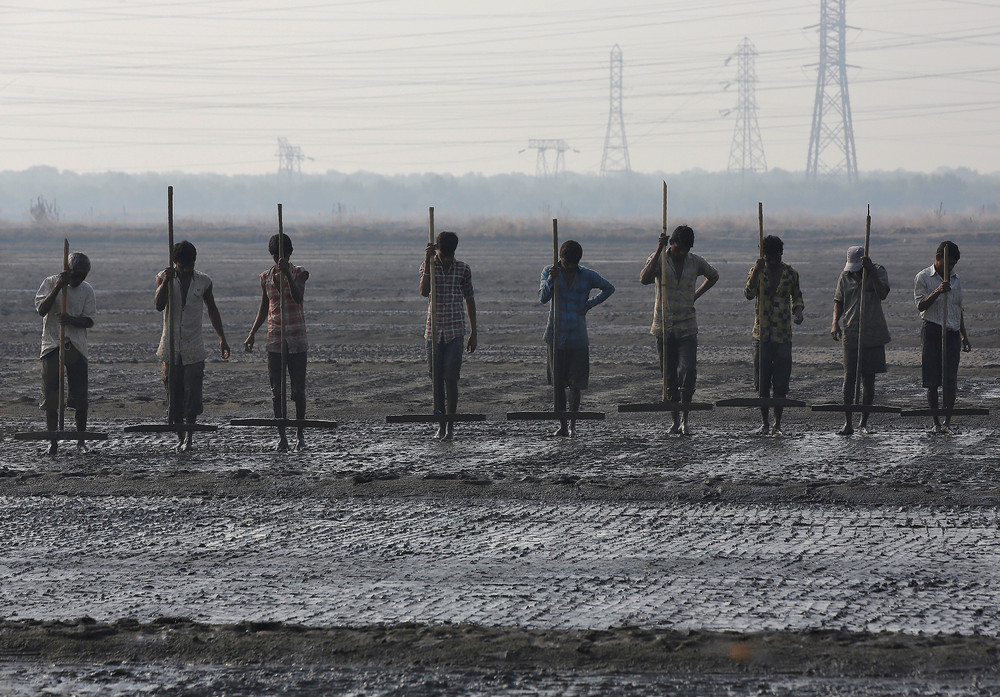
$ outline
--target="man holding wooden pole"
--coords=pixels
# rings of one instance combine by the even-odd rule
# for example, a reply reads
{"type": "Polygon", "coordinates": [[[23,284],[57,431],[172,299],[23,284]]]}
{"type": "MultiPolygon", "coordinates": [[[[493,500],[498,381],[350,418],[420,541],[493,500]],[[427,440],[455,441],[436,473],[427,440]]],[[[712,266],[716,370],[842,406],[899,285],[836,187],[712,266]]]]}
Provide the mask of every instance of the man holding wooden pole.
{"type": "MultiPolygon", "coordinates": [[[[657,249],[647,260],[640,274],[640,282],[644,285],[652,284],[658,279],[653,321],[649,332],[657,338],[657,347],[661,368],[666,374],[666,401],[691,403],[694,393],[697,374],[697,328],[695,302],[720,279],[717,270],[701,257],[690,252],[694,244],[695,233],[691,227],[682,225],[677,227],[669,238],[664,232],[659,236],[657,249]],[[696,288],[698,276],[703,276],[705,280],[696,288]]],[[[672,412],[673,423],[669,433],[690,435],[688,412],[684,411],[682,420],[680,412],[672,412]]]]}
{"type": "MultiPolygon", "coordinates": [[[[477,318],[471,269],[468,264],[455,258],[458,241],[457,233],[442,230],[434,242],[427,243],[425,258],[419,269],[419,289],[422,296],[429,299],[425,333],[430,371],[432,376],[434,408],[436,414],[456,414],[458,402],[458,387],[463,351],[474,352],[477,346],[477,318]],[[470,331],[468,342],[464,342],[466,313],[469,319],[470,331]]],[[[452,440],[454,433],[454,421],[441,421],[435,437],[442,440],[452,440]]]]}
{"type": "MultiPolygon", "coordinates": [[[[257,315],[243,346],[246,353],[253,350],[256,332],[267,319],[267,350],[269,382],[272,393],[273,413],[276,419],[284,419],[282,394],[283,372],[287,368],[290,386],[290,395],[295,405],[297,420],[305,420],[306,400],[307,337],[304,310],[304,290],[310,273],[302,267],[290,264],[293,247],[290,237],[282,232],[269,238],[268,249],[275,262],[274,266],[260,274],[261,298],[257,315]],[[283,365],[282,351],[286,352],[283,365]]],[[[281,452],[289,450],[285,426],[278,426],[279,440],[275,448],[281,452]]],[[[297,431],[295,451],[301,451],[305,448],[304,429],[300,426],[297,431]]]]}
{"type": "MultiPolygon", "coordinates": [[[[960,249],[952,241],[943,241],[937,248],[934,264],[920,271],[914,279],[914,299],[922,320],[921,334],[922,352],[922,382],[927,391],[928,404],[931,410],[938,410],[938,387],[942,386],[944,410],[953,410],[957,392],[957,377],[961,351],[968,352],[972,349],[965,326],[961,279],[953,270],[960,258],[960,249]],[[946,330],[942,336],[942,326],[946,330]]],[[[938,414],[933,414],[934,432],[951,435],[951,414],[946,414],[943,425],[938,414]]]]}
{"type": "MultiPolygon", "coordinates": [[[[555,412],[579,411],[582,390],[589,386],[589,340],[586,317],[589,310],[607,300],[615,291],[614,285],[595,271],[580,265],[583,249],[579,243],[570,239],[560,246],[558,264],[546,266],[541,273],[538,299],[543,305],[557,298],[559,303],[552,302],[543,339],[548,346],[548,378],[554,389],[555,412]],[[590,292],[596,289],[602,291],[591,299],[590,292]],[[569,394],[568,410],[566,392],[568,388],[569,394]]],[[[575,420],[560,419],[560,427],[552,434],[557,437],[574,437],[576,433],[575,420]]]]}
{"type": "MultiPolygon", "coordinates": [[[[831,337],[838,341],[842,340],[844,377],[843,388],[843,403],[847,405],[856,403],[860,367],[861,405],[872,405],[874,401],[875,374],[887,372],[885,345],[891,339],[881,305],[890,291],[887,271],[883,266],[876,264],[866,255],[864,246],[851,246],[848,251],[847,263],[839,278],[834,297],[831,337]],[[839,325],[843,317],[843,332],[839,325]]],[[[854,434],[853,413],[847,410],[845,423],[838,435],[854,434]]],[[[863,410],[858,428],[861,433],[868,433],[869,412],[863,410]]]]}
{"type": "MultiPolygon", "coordinates": [[[[68,255],[67,268],[59,274],[47,277],[40,286],[35,298],[36,311],[42,316],[42,335],[40,355],[43,396],[40,407],[46,412],[47,431],[63,430],[60,421],[60,396],[62,380],[61,361],[65,367],[68,389],[66,406],[74,408],[77,431],[86,431],[88,412],[88,351],[87,330],[95,325],[96,303],[94,289],[85,280],[91,269],[90,259],[80,251],[68,255]],[[56,302],[62,296],[61,310],[56,308],[56,302]],[[64,356],[60,362],[60,345],[64,356]]],[[[51,456],[57,453],[58,443],[53,439],[44,453],[51,456]]],[[[76,448],[82,452],[86,451],[85,441],[79,440],[76,448]]]]}
{"type": "MultiPolygon", "coordinates": [[[[212,278],[194,269],[198,252],[192,243],[186,240],[175,245],[173,254],[174,266],[165,269],[156,276],[155,308],[163,314],[163,327],[157,355],[163,363],[164,385],[170,394],[168,401],[174,413],[168,415],[169,423],[194,424],[203,410],[202,395],[205,360],[209,355],[202,338],[202,319],[206,309],[213,328],[218,335],[221,359],[228,360],[231,351],[225,337],[221,316],[214,298],[212,278]],[[171,356],[171,325],[178,345],[171,356]],[[167,314],[168,294],[172,312],[167,314]],[[168,362],[172,357],[175,363],[168,369],[168,362]]],[[[186,452],[192,450],[192,430],[178,431],[178,452],[186,452]]]]}
{"type": "MultiPolygon", "coordinates": [[[[755,386],[762,400],[770,399],[772,387],[775,398],[786,398],[789,387],[792,361],[792,322],[802,324],[804,305],[799,283],[799,275],[791,266],[783,262],[783,242],[778,236],[768,235],[760,241],[761,256],[750,270],[745,288],[745,298],[758,301],[753,332],[755,386]]],[[[782,435],[781,422],[784,407],[774,406],[774,426],[770,425],[768,405],[761,405],[762,426],[755,433],[762,435],[782,435]]]]}

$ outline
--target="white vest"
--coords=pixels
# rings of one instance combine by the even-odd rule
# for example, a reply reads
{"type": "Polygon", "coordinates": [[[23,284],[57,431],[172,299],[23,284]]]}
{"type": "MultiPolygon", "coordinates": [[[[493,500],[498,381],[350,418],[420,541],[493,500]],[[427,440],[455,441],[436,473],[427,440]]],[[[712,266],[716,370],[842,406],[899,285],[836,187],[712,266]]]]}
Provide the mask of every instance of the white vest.
{"type": "MultiPolygon", "coordinates": [[[[208,355],[202,337],[202,325],[204,310],[204,294],[212,285],[212,280],[205,274],[194,269],[186,299],[182,297],[180,280],[176,277],[172,283],[170,300],[163,312],[163,327],[157,355],[164,363],[169,360],[170,346],[168,314],[173,314],[174,340],[174,362],[189,365],[204,361],[208,355]]],[[[162,280],[162,272],[156,277],[162,280]]]]}

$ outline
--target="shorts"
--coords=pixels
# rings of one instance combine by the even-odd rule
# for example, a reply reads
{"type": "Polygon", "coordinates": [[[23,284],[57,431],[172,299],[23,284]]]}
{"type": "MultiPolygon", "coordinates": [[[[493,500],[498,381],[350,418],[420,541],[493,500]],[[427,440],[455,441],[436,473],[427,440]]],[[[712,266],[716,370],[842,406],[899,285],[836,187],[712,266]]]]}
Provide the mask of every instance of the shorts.
{"type": "MultiPolygon", "coordinates": [[[[589,385],[589,346],[582,347],[558,349],[555,356],[558,370],[556,385],[559,386],[580,389],[587,389],[589,385]]],[[[553,350],[550,345],[547,349],[547,384],[553,384],[553,350]]]]}
{"type": "MultiPolygon", "coordinates": [[[[861,375],[873,375],[887,372],[886,354],[884,345],[863,347],[861,354],[861,375]]],[[[854,376],[857,370],[858,356],[858,348],[856,340],[850,341],[844,340],[843,345],[843,364],[845,375],[854,376]]]]}
{"type": "Polygon", "coordinates": [[[753,343],[754,351],[754,364],[755,388],[762,396],[773,388],[773,396],[781,398],[787,395],[789,387],[792,362],[792,342],[784,342],[760,341],[755,339],[753,343]]]}

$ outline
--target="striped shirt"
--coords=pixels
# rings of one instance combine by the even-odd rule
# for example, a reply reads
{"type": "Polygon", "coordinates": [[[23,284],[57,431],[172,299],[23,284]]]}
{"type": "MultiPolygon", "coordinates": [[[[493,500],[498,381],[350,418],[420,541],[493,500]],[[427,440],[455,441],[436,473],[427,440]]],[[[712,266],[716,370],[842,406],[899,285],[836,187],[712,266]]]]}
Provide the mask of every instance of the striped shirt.
{"type": "MultiPolygon", "coordinates": [[[[701,257],[689,252],[683,262],[679,276],[676,270],[676,263],[670,256],[667,249],[655,260],[653,266],[657,279],[655,284],[657,288],[654,306],[654,314],[650,333],[657,336],[662,335],[662,325],[661,304],[665,299],[666,305],[665,316],[669,333],[679,337],[695,335],[698,331],[695,309],[695,297],[697,279],[700,275],[715,283],[719,277],[717,270],[701,257]],[[668,259],[667,280],[665,287],[661,283],[660,260],[665,253],[668,259]]],[[[647,258],[647,264],[654,258],[655,254],[647,258]]]]}
{"type": "MultiPolygon", "coordinates": [[[[268,352],[280,353],[282,336],[281,325],[280,280],[274,266],[260,275],[261,286],[269,301],[267,325],[267,344],[266,348],[268,352]]],[[[306,352],[308,348],[303,305],[296,303],[286,278],[285,282],[284,321],[288,354],[306,352]]],[[[309,272],[300,266],[290,265],[293,282],[303,287],[309,277],[309,272]]]]}
{"type": "Polygon", "coordinates": [[[763,341],[770,341],[776,343],[790,343],[792,339],[792,314],[805,310],[799,283],[799,274],[789,265],[782,262],[780,276],[775,291],[771,294],[769,273],[766,266],[760,276],[760,282],[753,282],[753,267],[749,272],[744,296],[748,299],[757,299],[753,338],[763,341]],[[763,290],[763,298],[757,298],[759,290],[763,290]]]}
{"type": "MultiPolygon", "coordinates": [[[[436,296],[436,314],[434,318],[438,341],[445,343],[464,336],[466,327],[465,320],[466,312],[465,301],[474,298],[471,268],[464,261],[454,260],[446,267],[436,256],[433,263],[434,273],[434,292],[436,296]]],[[[424,337],[428,341],[432,336],[431,303],[429,298],[424,337]]],[[[418,272],[422,279],[424,271],[423,262],[418,272]]]]}

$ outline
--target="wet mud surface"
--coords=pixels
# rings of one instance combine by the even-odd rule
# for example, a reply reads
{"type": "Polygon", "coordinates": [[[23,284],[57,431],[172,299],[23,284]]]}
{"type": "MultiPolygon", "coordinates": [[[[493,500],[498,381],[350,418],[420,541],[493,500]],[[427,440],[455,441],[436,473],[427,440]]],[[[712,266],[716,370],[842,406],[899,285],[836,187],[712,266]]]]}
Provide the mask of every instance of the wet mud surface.
{"type": "MultiPolygon", "coordinates": [[[[751,436],[759,416],[749,408],[693,413],[694,436],[667,436],[664,415],[618,415],[616,404],[657,400],[660,385],[648,325],[653,291],[634,282],[649,245],[636,239],[583,241],[592,265],[615,282],[620,291],[591,317],[592,381],[583,408],[607,412],[607,421],[582,423],[576,440],[550,439],[551,424],[506,422],[506,411],[549,408],[539,343],[545,311],[532,303],[546,241],[469,238],[460,257],[472,263],[480,312],[480,348],[463,367],[462,409],[489,415],[487,422],[458,425],[455,442],[434,441],[430,425],[386,425],[386,414],[424,412],[428,390],[419,341],[423,307],[414,287],[423,240],[418,230],[411,247],[383,247],[384,277],[374,286],[366,281],[363,244],[306,237],[295,253],[312,274],[306,298],[310,331],[309,417],[339,420],[338,429],[310,431],[305,453],[275,454],[271,429],[230,427],[229,419],[267,416],[266,373],[260,353],[208,363],[204,420],[220,430],[195,436],[195,453],[175,454],[171,436],[124,434],[122,426],[163,420],[162,389],[153,357],[160,318],[151,308],[156,256],[94,240],[90,246],[100,314],[91,336],[91,427],[111,436],[81,456],[66,442],[57,458],[40,457],[38,442],[12,440],[13,432],[38,430],[37,319],[29,305],[49,255],[33,247],[16,263],[6,260],[0,438],[0,690],[7,694],[620,694],[975,695],[996,693],[1000,624],[1000,460],[995,416],[961,418],[954,437],[927,435],[925,420],[877,414],[871,436],[837,437],[838,416],[787,409],[783,438],[751,436]]],[[[717,265],[724,278],[700,303],[699,400],[751,396],[749,341],[752,307],[740,294],[753,246],[721,233],[716,244],[699,237],[699,251],[717,265]]],[[[829,301],[847,241],[808,244],[790,232],[785,256],[802,274],[808,321],[796,335],[791,395],[811,403],[836,401],[840,390],[839,350],[829,338],[829,301]]],[[[923,405],[911,276],[930,262],[931,236],[892,240],[889,372],[878,380],[878,402],[911,408],[923,405]]],[[[959,406],[991,406],[999,399],[1000,323],[995,311],[1000,284],[976,254],[991,249],[977,237],[953,235],[962,247],[973,353],[962,357],[959,406]]],[[[268,264],[251,245],[227,239],[199,246],[199,267],[212,275],[231,346],[240,344],[256,310],[254,276],[268,264]]]]}

